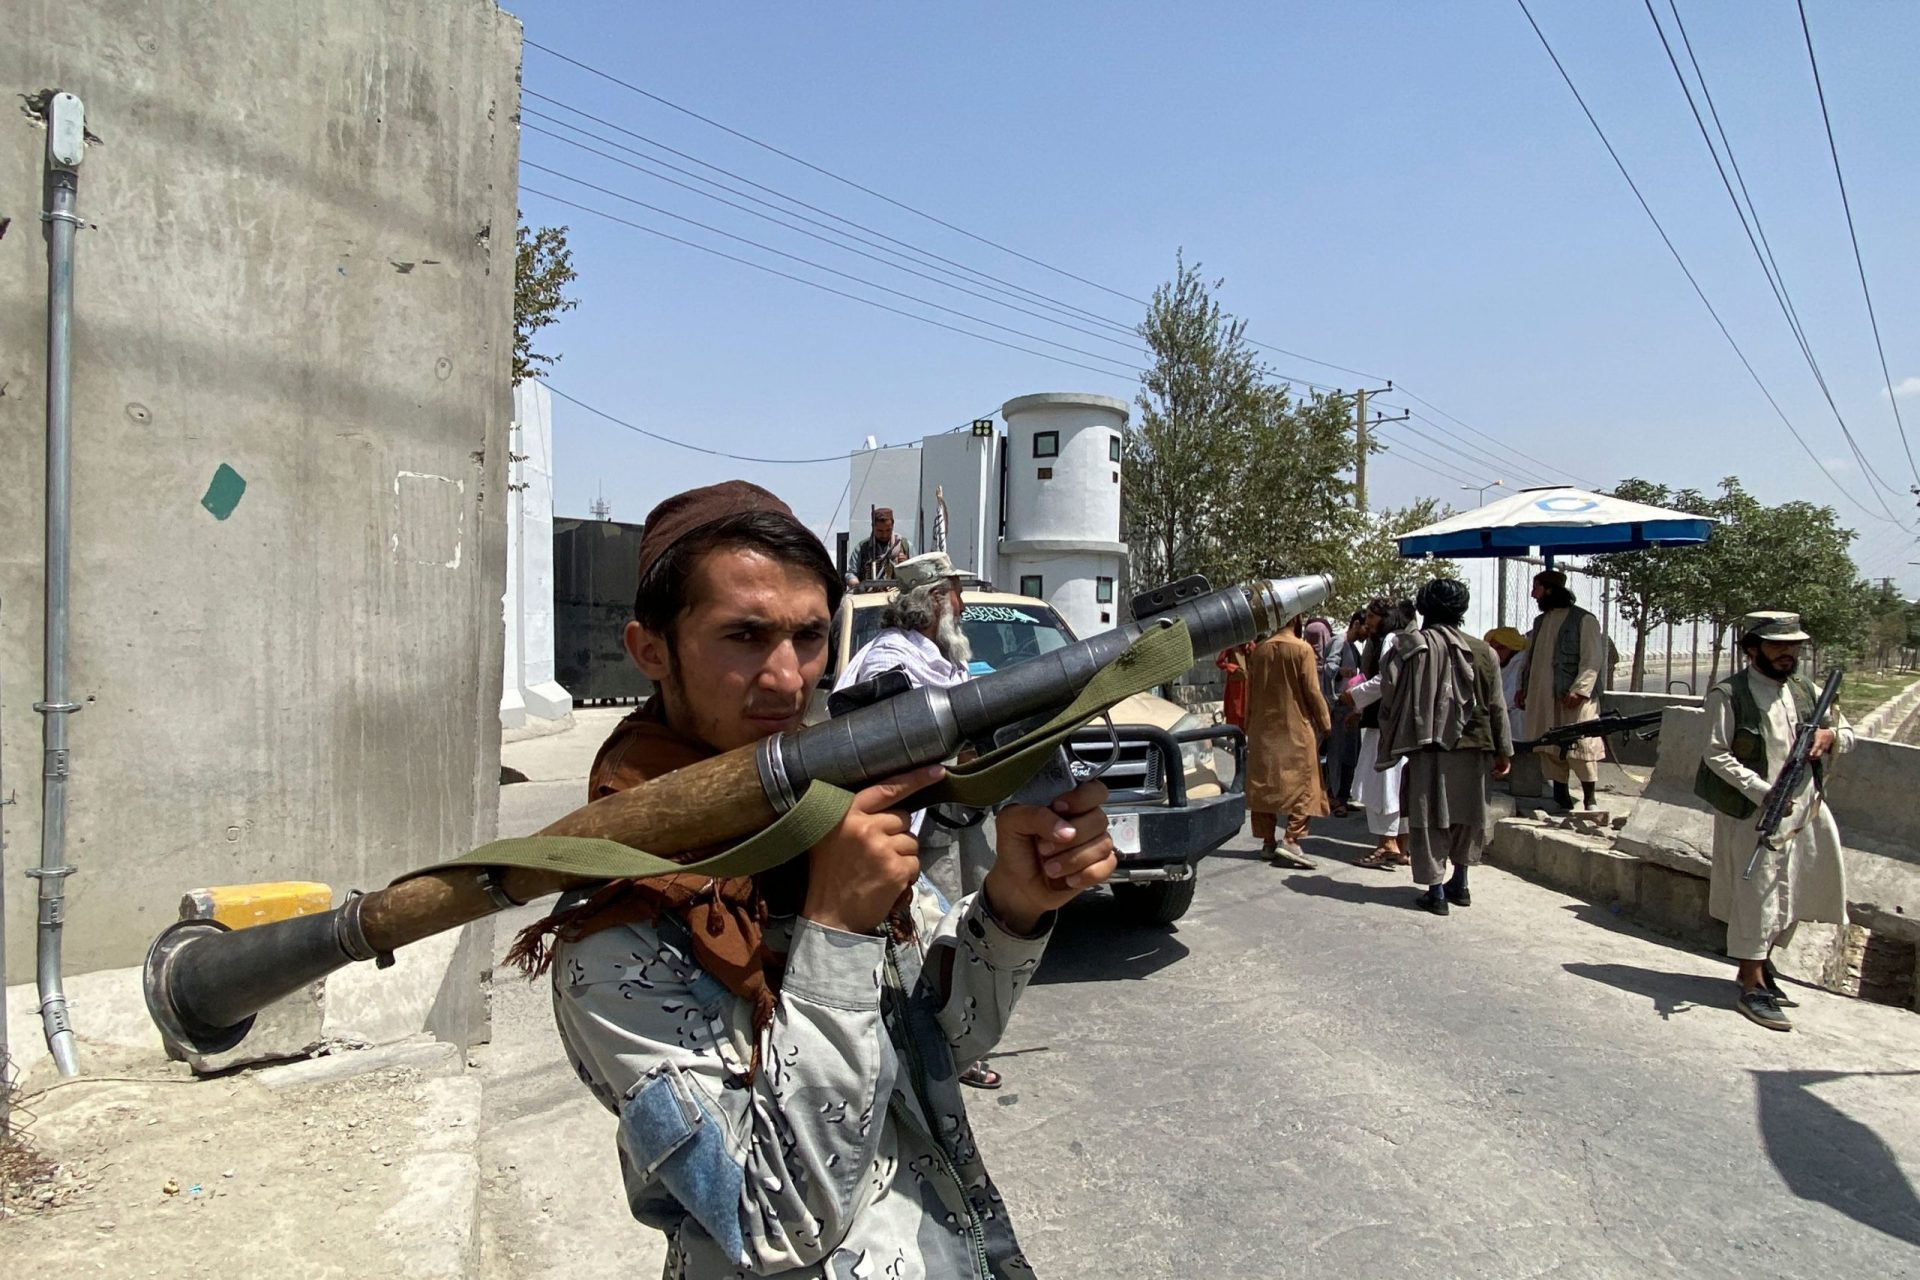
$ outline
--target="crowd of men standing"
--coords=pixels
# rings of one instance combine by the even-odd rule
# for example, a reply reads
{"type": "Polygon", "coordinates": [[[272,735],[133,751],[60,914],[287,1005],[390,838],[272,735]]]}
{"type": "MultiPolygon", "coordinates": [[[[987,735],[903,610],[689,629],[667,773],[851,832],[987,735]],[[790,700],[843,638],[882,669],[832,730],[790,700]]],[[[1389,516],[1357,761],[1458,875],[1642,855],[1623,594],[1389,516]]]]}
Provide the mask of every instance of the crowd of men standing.
{"type": "MultiPolygon", "coordinates": [[[[1253,832],[1270,864],[1313,870],[1303,845],[1311,819],[1363,810],[1375,846],[1357,866],[1408,870],[1420,891],[1414,905],[1440,916],[1472,903],[1467,870],[1480,861],[1490,831],[1489,782],[1509,775],[1516,750],[1536,752],[1559,807],[1574,809],[1573,781],[1587,810],[1595,807],[1605,738],[1578,730],[1597,721],[1612,658],[1599,621],[1575,601],[1563,572],[1548,568],[1532,580],[1537,615],[1527,634],[1503,625],[1477,638],[1461,631],[1470,596],[1462,582],[1435,578],[1410,601],[1373,598],[1338,631],[1329,619],[1296,620],[1277,633],[1218,655],[1225,677],[1224,718],[1246,730],[1249,746],[1246,788],[1253,832]]],[[[1782,1007],[1792,1007],[1769,958],[1801,921],[1844,921],[1845,888],[1838,830],[1821,794],[1825,756],[1852,747],[1852,733],[1838,712],[1828,713],[1811,740],[1814,766],[1788,806],[1789,828],[1757,844],[1756,815],[1781,772],[1799,720],[1814,707],[1812,688],[1797,673],[1799,649],[1808,638],[1796,614],[1761,610],[1743,620],[1741,647],[1748,665],[1709,692],[1704,703],[1712,731],[1695,790],[1716,812],[1710,911],[1728,926],[1727,954],[1738,962],[1736,1009],[1771,1031],[1791,1028],[1782,1007]]]]}

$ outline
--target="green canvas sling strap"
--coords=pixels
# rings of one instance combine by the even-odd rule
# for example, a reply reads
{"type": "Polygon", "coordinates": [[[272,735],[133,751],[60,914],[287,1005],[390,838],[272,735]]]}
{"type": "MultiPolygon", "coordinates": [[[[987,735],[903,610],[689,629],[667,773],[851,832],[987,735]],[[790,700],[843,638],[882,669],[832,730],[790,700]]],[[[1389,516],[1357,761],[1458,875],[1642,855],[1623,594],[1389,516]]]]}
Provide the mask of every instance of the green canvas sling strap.
{"type": "MultiPolygon", "coordinates": [[[[548,871],[591,879],[643,878],[673,874],[731,878],[750,876],[783,864],[818,843],[843,819],[853,800],[852,791],[815,780],[792,809],[760,832],[716,855],[695,863],[681,863],[607,839],[540,835],[493,841],[460,857],[409,873],[399,880],[451,868],[507,866],[548,871]]],[[[949,770],[945,779],[915,795],[915,808],[946,802],[984,808],[1006,799],[1041,770],[1052,753],[1075,732],[1128,697],[1172,680],[1193,665],[1191,642],[1184,620],[1150,629],[1094,676],[1068,707],[1021,738],[949,770]]]]}

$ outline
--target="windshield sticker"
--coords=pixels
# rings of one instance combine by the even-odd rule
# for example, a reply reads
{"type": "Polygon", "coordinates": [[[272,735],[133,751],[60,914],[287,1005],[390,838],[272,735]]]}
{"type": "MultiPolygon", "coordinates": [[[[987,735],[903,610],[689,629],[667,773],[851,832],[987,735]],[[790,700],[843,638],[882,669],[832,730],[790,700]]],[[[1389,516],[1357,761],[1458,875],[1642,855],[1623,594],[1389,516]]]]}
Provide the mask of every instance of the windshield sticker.
{"type": "Polygon", "coordinates": [[[989,605],[968,605],[963,609],[962,622],[1011,623],[1029,625],[1040,625],[1042,621],[1031,612],[1007,606],[989,605]]]}

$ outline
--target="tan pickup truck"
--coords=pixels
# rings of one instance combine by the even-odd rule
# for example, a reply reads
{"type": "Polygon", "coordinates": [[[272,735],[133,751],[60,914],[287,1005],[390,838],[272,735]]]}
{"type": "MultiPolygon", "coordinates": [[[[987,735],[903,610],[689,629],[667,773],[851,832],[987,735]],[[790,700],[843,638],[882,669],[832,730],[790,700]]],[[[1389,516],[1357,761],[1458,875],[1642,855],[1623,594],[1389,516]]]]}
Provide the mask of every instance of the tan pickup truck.
{"type": "MultiPolygon", "coordinates": [[[[1086,777],[1113,756],[1101,776],[1113,793],[1107,809],[1120,864],[1111,885],[1116,902],[1138,923],[1169,924],[1183,916],[1193,900],[1199,861],[1241,830],[1244,819],[1244,735],[1234,727],[1214,724],[1166,699],[1142,693],[1124,701],[1112,710],[1117,751],[1104,722],[1084,731],[1074,739],[1074,774],[1086,777]],[[1225,750],[1233,762],[1231,781],[1222,785],[1216,753],[1225,750]]],[[[1002,669],[1076,641],[1065,621],[1044,600],[992,590],[991,585],[970,579],[965,586],[962,626],[971,644],[974,675],[1002,669]]],[[[849,591],[834,619],[828,668],[813,701],[809,721],[826,718],[826,694],[854,654],[878,633],[889,592],[886,584],[868,583],[849,591]]]]}

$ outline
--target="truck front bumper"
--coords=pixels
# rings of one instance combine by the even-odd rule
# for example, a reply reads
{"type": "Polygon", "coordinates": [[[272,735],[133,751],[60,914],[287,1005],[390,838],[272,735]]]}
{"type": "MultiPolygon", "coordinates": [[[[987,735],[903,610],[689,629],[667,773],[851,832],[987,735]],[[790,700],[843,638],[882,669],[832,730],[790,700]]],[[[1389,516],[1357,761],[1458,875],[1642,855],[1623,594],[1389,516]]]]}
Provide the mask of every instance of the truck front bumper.
{"type": "Polygon", "coordinates": [[[1246,811],[1244,794],[1233,792],[1203,799],[1189,799],[1184,808],[1115,806],[1108,807],[1109,830],[1115,841],[1119,865],[1112,879],[1118,881],[1184,880],[1191,877],[1198,861],[1241,831],[1246,811]]]}

